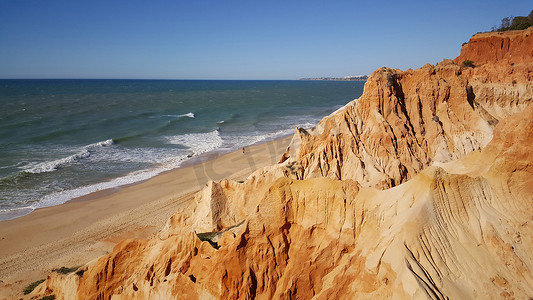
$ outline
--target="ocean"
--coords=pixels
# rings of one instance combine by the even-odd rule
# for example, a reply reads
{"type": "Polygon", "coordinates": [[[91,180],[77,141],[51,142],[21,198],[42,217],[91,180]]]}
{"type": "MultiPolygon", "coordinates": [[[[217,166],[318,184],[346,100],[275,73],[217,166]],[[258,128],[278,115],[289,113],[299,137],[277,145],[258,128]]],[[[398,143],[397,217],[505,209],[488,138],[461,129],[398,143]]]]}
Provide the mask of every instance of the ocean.
{"type": "Polygon", "coordinates": [[[312,128],[319,120],[362,94],[364,82],[356,81],[213,81],[191,80],[0,80],[0,220],[15,218],[29,213],[36,208],[57,205],[92,192],[146,180],[162,172],[176,168],[186,161],[211,152],[228,152],[242,147],[292,134],[296,127],[312,128]]]}

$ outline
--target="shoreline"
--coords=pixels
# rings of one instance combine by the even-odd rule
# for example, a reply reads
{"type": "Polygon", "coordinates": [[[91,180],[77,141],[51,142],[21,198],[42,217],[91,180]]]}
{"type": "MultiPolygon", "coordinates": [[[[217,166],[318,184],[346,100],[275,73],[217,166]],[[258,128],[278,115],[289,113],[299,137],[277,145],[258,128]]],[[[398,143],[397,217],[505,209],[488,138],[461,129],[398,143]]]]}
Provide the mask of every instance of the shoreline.
{"type": "MultiPolygon", "coordinates": [[[[217,150],[190,157],[190,159],[184,160],[180,166],[171,169],[163,171],[149,178],[134,182],[120,185],[95,191],[81,196],[75,197],[63,203],[47,207],[51,207],[71,202],[88,201],[112,195],[121,191],[122,189],[141,184],[151,180],[156,177],[169,173],[171,173],[182,168],[193,167],[200,164],[207,163],[212,160],[214,160],[228,154],[235,152],[239,152],[242,150],[239,149],[235,150],[217,150]]],[[[292,138],[292,134],[281,136],[277,138],[264,140],[247,146],[244,148],[250,148],[261,145],[280,140],[284,140],[288,138],[292,138]]],[[[0,226],[3,221],[9,221],[7,220],[0,220],[0,226]]],[[[29,213],[30,214],[36,210],[42,208],[38,208],[29,213]]]]}
{"type": "MultiPolygon", "coordinates": [[[[66,203],[81,201],[92,200],[114,194],[125,188],[143,183],[163,174],[183,168],[188,167],[207,162],[211,160],[216,159],[226,154],[227,154],[241,150],[217,150],[219,149],[200,154],[196,156],[192,156],[187,159],[183,160],[179,166],[169,169],[160,171],[151,177],[130,183],[125,183],[93,191],[71,198],[65,202],[33,208],[24,207],[13,209],[11,212],[15,217],[9,217],[4,219],[0,218],[0,225],[4,222],[20,218],[28,215],[40,209],[62,205],[66,203]],[[21,214],[13,213],[17,210],[28,210],[29,212],[21,214]]],[[[268,138],[250,145],[246,146],[246,148],[256,146],[277,140],[282,140],[292,136],[292,134],[283,135],[273,138],[268,138]]],[[[116,179],[111,180],[74,188],[73,190],[77,190],[96,185],[104,184],[108,182],[111,182],[116,179]]],[[[144,170],[138,170],[142,172],[150,172],[151,168],[144,170]]],[[[9,211],[8,213],[5,215],[9,215],[9,211]]]]}
{"type": "Polygon", "coordinates": [[[139,182],[102,190],[72,199],[62,204],[37,209],[26,215],[8,220],[0,221],[0,298],[20,293],[27,283],[44,278],[51,269],[65,266],[70,267],[84,264],[109,252],[117,242],[125,238],[147,238],[158,231],[177,210],[191,201],[194,194],[210,180],[218,181],[224,179],[243,180],[255,170],[277,163],[289,144],[292,135],[245,147],[247,153],[238,150],[227,153],[209,153],[187,162],[175,169],[165,171],[149,179],[139,182]]]}

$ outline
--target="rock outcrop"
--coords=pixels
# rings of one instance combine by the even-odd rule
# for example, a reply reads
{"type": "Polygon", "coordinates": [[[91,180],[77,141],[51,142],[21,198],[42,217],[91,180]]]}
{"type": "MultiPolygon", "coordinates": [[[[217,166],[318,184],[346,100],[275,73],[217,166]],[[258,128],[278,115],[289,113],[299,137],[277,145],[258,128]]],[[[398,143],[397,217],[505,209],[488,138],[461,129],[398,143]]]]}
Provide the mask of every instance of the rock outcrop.
{"type": "Polygon", "coordinates": [[[530,38],[533,34],[533,28],[523,30],[500,32],[479,33],[473,36],[468,43],[463,44],[460,55],[454,60],[458,65],[467,60],[473,61],[475,65],[479,65],[489,63],[491,64],[503,62],[510,64],[529,63],[533,54],[533,40],[530,38]]]}
{"type": "MultiPolygon", "coordinates": [[[[362,97],[353,101],[330,116],[323,119],[315,128],[308,130],[299,129],[295,133],[292,144],[285,157],[298,171],[293,177],[300,179],[324,176],[339,179],[353,179],[365,186],[383,189],[401,184],[435,162],[442,163],[455,160],[473,151],[482,149],[491,139],[494,126],[500,121],[522,110],[533,101],[533,60],[532,47],[515,47],[515,41],[519,46],[532,44],[533,39],[528,31],[520,33],[511,32],[507,35],[495,34],[486,34],[490,40],[495,35],[500,38],[505,37],[514,53],[514,57],[522,57],[519,63],[511,64],[504,60],[499,60],[473,68],[466,68],[446,60],[434,66],[428,64],[419,69],[403,71],[381,68],[374,72],[367,81],[362,97]]],[[[464,53],[482,51],[475,48],[485,44],[475,36],[469,45],[462,48],[464,53]]]]}
{"type": "Polygon", "coordinates": [[[32,295],[54,294],[59,299],[217,299],[240,298],[279,299],[306,298],[409,299],[528,298],[533,296],[533,180],[533,155],[529,149],[533,136],[533,87],[532,83],[533,57],[528,47],[533,40],[530,31],[475,35],[456,60],[467,57],[478,63],[475,68],[463,67],[450,60],[416,70],[403,71],[380,68],[367,81],[363,95],[324,119],[312,130],[297,129],[290,146],[279,164],[257,171],[244,182],[226,180],[211,183],[196,195],[195,202],[186,210],[177,212],[155,238],[148,240],[127,240],[118,244],[112,252],[68,275],[52,274],[32,295]],[[507,41],[509,51],[492,60],[481,51],[496,37],[507,41]],[[505,56],[521,57],[512,66],[505,56]]]}

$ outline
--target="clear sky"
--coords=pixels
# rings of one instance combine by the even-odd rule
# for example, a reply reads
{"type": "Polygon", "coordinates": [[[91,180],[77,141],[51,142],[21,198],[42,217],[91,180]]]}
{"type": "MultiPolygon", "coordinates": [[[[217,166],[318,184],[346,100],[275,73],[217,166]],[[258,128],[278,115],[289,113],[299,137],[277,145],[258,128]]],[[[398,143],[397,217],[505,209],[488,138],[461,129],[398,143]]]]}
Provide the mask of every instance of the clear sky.
{"type": "Polygon", "coordinates": [[[287,0],[283,1],[225,0],[138,0],[116,1],[0,0],[0,78],[128,78],[193,79],[297,79],[303,77],[339,76],[367,74],[382,66],[404,69],[417,68],[428,62],[434,64],[445,58],[455,58],[459,53],[461,45],[477,32],[489,30],[505,16],[528,15],[533,8],[532,2],[524,0],[474,1],[401,1],[287,0]]]}

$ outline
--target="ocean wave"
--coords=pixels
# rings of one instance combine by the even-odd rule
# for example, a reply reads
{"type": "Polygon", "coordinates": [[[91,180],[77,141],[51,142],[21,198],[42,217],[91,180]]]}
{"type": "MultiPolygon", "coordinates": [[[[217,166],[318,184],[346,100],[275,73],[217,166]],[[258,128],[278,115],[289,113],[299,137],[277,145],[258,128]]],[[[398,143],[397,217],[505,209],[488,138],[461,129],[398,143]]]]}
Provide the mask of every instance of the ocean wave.
{"type": "MultiPolygon", "coordinates": [[[[235,126],[239,120],[240,116],[239,114],[233,113],[228,117],[221,119],[218,120],[220,121],[217,121],[215,126],[219,126],[218,128],[220,131],[220,128],[230,128],[235,126]]],[[[215,118],[214,121],[216,120],[215,118]]]]}
{"type": "Polygon", "coordinates": [[[0,169],[18,168],[19,167],[24,163],[21,162],[16,162],[15,164],[3,166],[0,166],[0,169]]]}
{"type": "Polygon", "coordinates": [[[195,116],[193,112],[189,112],[189,113],[177,115],[164,115],[167,117],[172,117],[179,118],[184,117],[195,118],[195,116]]]}
{"type": "MultiPolygon", "coordinates": [[[[132,172],[124,176],[113,179],[112,180],[65,190],[50,193],[44,196],[37,201],[23,207],[4,208],[0,209],[0,220],[7,220],[25,215],[38,208],[48,207],[62,204],[70,200],[87,195],[91,193],[108,189],[117,189],[122,186],[139,182],[149,179],[161,173],[172,169],[178,166],[178,163],[167,165],[157,168],[132,172]]],[[[186,159],[186,156],[182,156],[174,159],[180,162],[186,159]]]]}
{"type": "Polygon", "coordinates": [[[18,167],[24,171],[22,172],[37,174],[41,173],[52,172],[56,170],[61,167],[74,163],[87,158],[91,156],[91,155],[97,148],[111,146],[115,142],[111,139],[91,144],[84,147],[76,153],[67,157],[62,158],[55,160],[36,163],[30,163],[24,166],[18,167]]]}
{"type": "Polygon", "coordinates": [[[166,139],[168,143],[177,145],[181,145],[187,148],[192,151],[194,155],[200,154],[212,151],[222,147],[223,141],[218,131],[219,130],[215,130],[207,133],[197,133],[185,134],[173,136],[167,136],[166,139]]]}
{"type": "Polygon", "coordinates": [[[195,118],[195,117],[194,113],[190,112],[189,113],[180,115],[177,116],[182,117],[184,117],[195,118]]]}
{"type": "Polygon", "coordinates": [[[12,219],[20,217],[28,214],[32,212],[34,209],[30,207],[16,207],[18,208],[0,209],[0,221],[3,221],[12,219]]]}
{"type": "Polygon", "coordinates": [[[151,147],[146,145],[142,147],[116,147],[112,148],[107,151],[99,153],[97,158],[94,161],[95,165],[93,167],[101,170],[106,168],[106,162],[117,164],[130,166],[132,164],[140,166],[163,165],[175,163],[177,156],[178,160],[182,156],[186,156],[188,152],[186,149],[177,149],[174,147],[151,147]]]}
{"type": "Polygon", "coordinates": [[[217,123],[220,124],[231,124],[235,122],[240,119],[241,119],[241,114],[237,113],[232,113],[230,117],[223,120],[217,123]]]}
{"type": "Polygon", "coordinates": [[[135,134],[133,135],[125,136],[118,138],[113,139],[113,142],[119,144],[128,141],[136,139],[142,137],[142,135],[140,134],[135,134]]]}
{"type": "Polygon", "coordinates": [[[172,119],[167,119],[165,123],[154,129],[151,131],[159,133],[162,132],[174,127],[178,124],[182,122],[186,122],[187,121],[183,121],[187,118],[194,119],[195,117],[194,113],[190,112],[189,113],[177,115],[164,115],[159,117],[172,117],[172,119]]]}
{"type": "Polygon", "coordinates": [[[104,147],[113,145],[114,144],[114,140],[113,139],[109,139],[104,141],[103,141],[92,144],[89,145],[84,148],[87,148],[104,147]]]}

